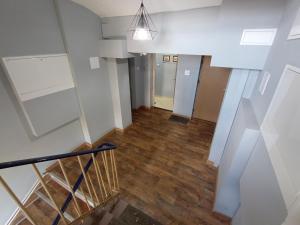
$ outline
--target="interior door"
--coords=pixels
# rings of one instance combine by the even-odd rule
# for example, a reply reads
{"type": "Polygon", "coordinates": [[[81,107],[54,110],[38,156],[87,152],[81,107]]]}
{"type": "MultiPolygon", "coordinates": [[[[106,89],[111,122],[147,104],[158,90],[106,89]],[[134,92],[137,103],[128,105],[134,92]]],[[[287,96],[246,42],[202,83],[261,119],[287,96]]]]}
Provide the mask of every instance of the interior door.
{"type": "Polygon", "coordinates": [[[226,88],[231,70],[227,68],[213,67],[210,66],[211,60],[211,56],[204,56],[200,73],[197,89],[194,107],[193,117],[213,122],[217,122],[218,117],[226,88]]]}

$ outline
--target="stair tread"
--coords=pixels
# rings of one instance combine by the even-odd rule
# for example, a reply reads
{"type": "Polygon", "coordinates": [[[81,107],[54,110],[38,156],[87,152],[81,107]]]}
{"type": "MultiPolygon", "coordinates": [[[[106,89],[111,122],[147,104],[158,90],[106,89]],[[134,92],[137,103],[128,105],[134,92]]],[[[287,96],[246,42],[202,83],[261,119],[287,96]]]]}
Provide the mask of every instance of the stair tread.
{"type": "MultiPolygon", "coordinates": [[[[32,217],[34,221],[38,224],[49,225],[51,225],[57,214],[57,212],[51,207],[41,199],[38,199],[28,207],[27,208],[27,209],[29,213],[32,217]]],[[[26,219],[19,223],[19,225],[33,225],[26,219]]],[[[60,220],[59,225],[63,225],[62,220],[61,222],[60,220]]]]}
{"type": "MultiPolygon", "coordinates": [[[[78,178],[81,174],[81,170],[78,162],[76,158],[72,158],[65,160],[61,160],[64,165],[67,175],[69,179],[72,184],[75,184],[78,178]]],[[[95,189],[98,199],[101,200],[102,198],[96,173],[95,170],[94,165],[92,164],[88,172],[89,177],[90,176],[92,184],[95,189]]],[[[64,176],[58,164],[57,166],[52,166],[51,170],[49,172],[53,175],[58,177],[62,180],[65,181],[64,176]]],[[[83,180],[80,186],[81,189],[88,197],[89,195],[88,189],[84,180],[83,180]]],[[[106,190],[108,190],[108,186],[106,178],[104,173],[104,169],[102,167],[101,171],[103,179],[105,184],[106,190]]],[[[89,156],[81,156],[81,158],[83,165],[87,165],[86,164],[90,158],[89,156]]],[[[96,201],[96,198],[92,189],[91,185],[89,183],[92,194],[93,200],[96,201]]],[[[97,158],[96,158],[98,162],[100,167],[102,166],[101,159],[99,155],[97,158]]]]}
{"type": "MultiPolygon", "coordinates": [[[[14,218],[13,221],[10,222],[10,225],[16,225],[21,223],[25,218],[22,212],[20,210],[14,218]]],[[[25,208],[26,208],[39,198],[35,193],[33,193],[26,202],[25,204],[25,208]]]]}
{"type": "MultiPolygon", "coordinates": [[[[69,193],[68,191],[63,188],[58,184],[54,181],[50,179],[47,183],[47,186],[54,199],[59,207],[61,208],[67,197],[69,193]]],[[[74,205],[74,199],[72,199],[66,211],[69,214],[74,218],[78,217],[78,215],[74,205]]],[[[78,198],[76,198],[80,208],[81,212],[83,213],[88,211],[88,209],[85,203],[78,198]]],[[[46,192],[43,188],[40,188],[38,191],[48,198],[48,196],[46,192]]]]}

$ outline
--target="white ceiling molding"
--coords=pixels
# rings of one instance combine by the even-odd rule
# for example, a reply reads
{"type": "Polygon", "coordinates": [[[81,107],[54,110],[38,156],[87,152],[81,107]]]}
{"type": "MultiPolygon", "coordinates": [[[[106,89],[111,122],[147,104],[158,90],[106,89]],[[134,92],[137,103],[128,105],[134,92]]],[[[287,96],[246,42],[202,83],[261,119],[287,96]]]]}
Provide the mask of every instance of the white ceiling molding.
{"type": "MultiPolygon", "coordinates": [[[[81,0],[71,0],[87,8],[95,13],[101,17],[107,17],[122,16],[135,15],[135,14],[139,7],[141,2],[140,0],[81,0]]],[[[207,7],[217,6],[221,5],[223,0],[144,0],[144,3],[150,13],[169,12],[174,11],[178,11],[192,9],[207,7]]]]}

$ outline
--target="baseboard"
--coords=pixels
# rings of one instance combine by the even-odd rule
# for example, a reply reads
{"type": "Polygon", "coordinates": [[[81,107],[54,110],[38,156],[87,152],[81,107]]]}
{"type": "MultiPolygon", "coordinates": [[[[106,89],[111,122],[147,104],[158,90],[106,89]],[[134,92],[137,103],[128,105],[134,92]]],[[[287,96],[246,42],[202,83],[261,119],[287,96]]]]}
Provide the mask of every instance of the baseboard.
{"type": "Polygon", "coordinates": [[[104,139],[111,135],[112,134],[116,131],[116,128],[114,128],[112,129],[106,133],[97,140],[92,144],[92,147],[96,147],[103,143],[104,139]]]}
{"type": "MultiPolygon", "coordinates": [[[[34,184],[21,202],[25,205],[26,203],[34,192],[39,183],[39,182],[37,179],[34,184]]],[[[5,225],[9,225],[16,217],[20,211],[20,209],[21,208],[17,207],[11,216],[5,224],[5,225]]]]}
{"type": "Polygon", "coordinates": [[[185,118],[191,120],[191,117],[179,114],[173,112],[172,115],[173,115],[185,118]]]}
{"type": "Polygon", "coordinates": [[[209,166],[217,169],[218,167],[215,166],[214,162],[213,162],[209,160],[207,160],[206,164],[209,166]]]}
{"type": "Polygon", "coordinates": [[[230,221],[230,225],[231,224],[232,218],[229,217],[221,213],[213,211],[215,212],[213,212],[214,216],[215,216],[220,219],[222,220],[229,221],[230,221]]]}
{"type": "Polygon", "coordinates": [[[124,128],[115,128],[115,131],[123,133],[127,131],[129,128],[133,126],[133,123],[131,123],[131,124],[124,128]]]}
{"type": "Polygon", "coordinates": [[[141,106],[137,109],[135,110],[151,110],[152,107],[145,106],[141,106]]]}

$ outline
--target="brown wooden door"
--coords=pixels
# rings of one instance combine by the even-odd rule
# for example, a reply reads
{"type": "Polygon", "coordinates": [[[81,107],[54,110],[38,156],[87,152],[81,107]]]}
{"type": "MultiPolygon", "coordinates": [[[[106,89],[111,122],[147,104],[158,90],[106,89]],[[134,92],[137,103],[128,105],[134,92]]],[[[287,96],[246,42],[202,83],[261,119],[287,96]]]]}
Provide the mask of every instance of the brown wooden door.
{"type": "Polygon", "coordinates": [[[226,88],[229,77],[231,70],[227,68],[213,67],[210,66],[211,60],[211,56],[204,56],[199,78],[196,95],[194,107],[193,117],[213,122],[217,122],[218,117],[226,88]]]}

